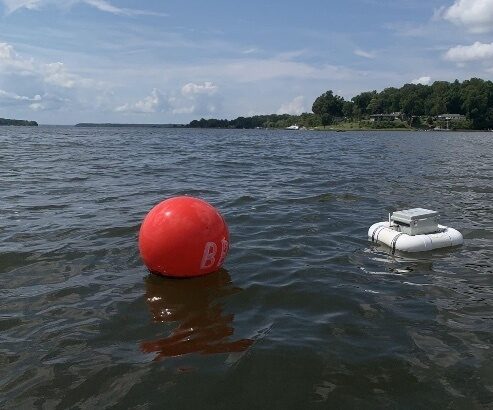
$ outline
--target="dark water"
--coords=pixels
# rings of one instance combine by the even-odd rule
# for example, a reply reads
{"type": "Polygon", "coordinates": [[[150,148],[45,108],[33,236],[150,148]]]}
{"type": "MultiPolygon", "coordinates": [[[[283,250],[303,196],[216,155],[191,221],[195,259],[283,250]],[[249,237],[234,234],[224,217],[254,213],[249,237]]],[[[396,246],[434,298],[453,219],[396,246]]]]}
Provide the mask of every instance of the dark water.
{"type": "Polygon", "coordinates": [[[393,408],[480,409],[493,407],[493,133],[339,133],[138,129],[79,129],[66,127],[0,128],[0,182],[1,196],[0,243],[0,408],[262,409],[393,408]],[[184,194],[202,197],[220,209],[230,226],[232,246],[224,271],[196,280],[168,280],[150,276],[140,261],[137,248],[137,231],[146,212],[163,198],[184,194]],[[392,256],[367,242],[367,228],[374,222],[386,219],[390,210],[420,206],[441,211],[443,223],[463,231],[466,243],[462,248],[412,257],[392,256]]]}

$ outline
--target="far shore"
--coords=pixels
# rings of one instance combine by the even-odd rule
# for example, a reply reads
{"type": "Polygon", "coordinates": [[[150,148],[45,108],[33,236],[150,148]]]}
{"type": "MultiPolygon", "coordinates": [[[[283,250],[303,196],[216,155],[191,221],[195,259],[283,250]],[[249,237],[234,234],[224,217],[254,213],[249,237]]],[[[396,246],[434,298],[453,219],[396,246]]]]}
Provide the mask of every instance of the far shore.
{"type": "MultiPolygon", "coordinates": [[[[391,131],[400,132],[426,132],[441,133],[445,132],[478,133],[493,132],[493,130],[469,129],[444,129],[424,128],[402,127],[365,127],[355,126],[355,123],[339,123],[331,126],[305,127],[301,127],[296,130],[287,130],[286,127],[267,127],[244,128],[222,127],[193,127],[188,124],[164,124],[152,123],[148,124],[144,123],[79,123],[71,125],[45,124],[38,124],[41,126],[61,126],[87,128],[163,128],[186,129],[198,129],[205,130],[209,129],[220,130],[259,130],[288,131],[292,133],[308,131],[325,132],[387,132],[391,131]]],[[[39,126],[35,121],[9,120],[8,124],[0,122],[0,126],[6,127],[13,126],[39,126]]]]}
{"type": "Polygon", "coordinates": [[[417,128],[405,127],[385,128],[341,126],[323,126],[308,128],[301,128],[298,130],[286,130],[286,128],[279,128],[275,127],[267,128],[235,128],[213,127],[204,127],[202,128],[192,127],[187,124],[144,124],[104,123],[100,124],[96,123],[79,123],[72,126],[83,128],[169,128],[211,130],[264,130],[297,132],[304,131],[329,132],[388,132],[392,131],[401,132],[432,132],[436,133],[451,132],[468,132],[468,133],[472,132],[476,133],[481,132],[492,132],[492,130],[451,129],[441,129],[439,130],[431,128],[417,128]]]}
{"type": "Polygon", "coordinates": [[[477,133],[480,132],[492,132],[492,130],[488,130],[456,129],[451,129],[447,130],[445,129],[437,130],[432,128],[428,129],[418,128],[348,128],[341,128],[329,127],[324,129],[323,127],[317,127],[312,131],[327,131],[344,132],[359,131],[357,132],[366,131],[393,131],[416,132],[432,132],[436,133],[451,132],[462,132],[460,133],[469,132],[477,133]]]}

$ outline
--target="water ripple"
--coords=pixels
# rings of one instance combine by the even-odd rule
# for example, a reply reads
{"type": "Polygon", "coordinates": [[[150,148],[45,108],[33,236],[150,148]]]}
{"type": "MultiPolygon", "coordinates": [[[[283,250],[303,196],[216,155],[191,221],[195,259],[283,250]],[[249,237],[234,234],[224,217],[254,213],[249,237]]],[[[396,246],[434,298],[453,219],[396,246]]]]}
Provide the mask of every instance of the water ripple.
{"type": "Polygon", "coordinates": [[[157,408],[412,408],[414,403],[433,408],[487,408],[493,401],[492,368],[493,328],[493,248],[492,199],[491,136],[487,133],[295,133],[259,130],[199,130],[45,127],[34,130],[5,127],[0,136],[0,183],[4,200],[0,222],[0,327],[1,405],[6,408],[157,408]],[[201,196],[219,208],[228,221],[233,245],[224,271],[193,281],[167,280],[149,276],[139,259],[136,243],[139,226],[147,211],[160,200],[175,195],[201,196]],[[396,208],[422,206],[440,210],[443,221],[463,231],[466,242],[462,248],[413,256],[389,254],[389,250],[371,245],[366,238],[367,228],[396,208]]]}

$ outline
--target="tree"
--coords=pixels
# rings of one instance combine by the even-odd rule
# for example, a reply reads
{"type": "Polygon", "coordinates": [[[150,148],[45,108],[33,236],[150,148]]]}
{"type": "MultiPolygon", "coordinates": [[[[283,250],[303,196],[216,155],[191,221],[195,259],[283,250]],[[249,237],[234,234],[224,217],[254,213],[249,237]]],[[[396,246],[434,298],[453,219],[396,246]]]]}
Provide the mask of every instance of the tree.
{"type": "Polygon", "coordinates": [[[322,113],[320,116],[322,124],[324,127],[325,128],[326,126],[331,124],[333,119],[331,115],[327,113],[322,113]]]}
{"type": "Polygon", "coordinates": [[[367,108],[373,98],[378,94],[375,90],[370,92],[364,92],[352,98],[353,106],[353,111],[356,117],[360,118],[368,114],[367,108]]]}
{"type": "Polygon", "coordinates": [[[378,94],[371,99],[371,100],[366,108],[366,112],[370,114],[381,114],[384,112],[383,109],[383,102],[378,94]]]}
{"type": "Polygon", "coordinates": [[[354,112],[353,113],[354,103],[350,101],[344,101],[343,107],[342,111],[345,118],[353,118],[354,112]]]}
{"type": "Polygon", "coordinates": [[[462,93],[463,103],[462,108],[466,114],[467,118],[471,120],[474,128],[479,129],[489,128],[493,126],[492,110],[493,108],[493,83],[476,78],[471,79],[463,82],[462,87],[462,93]]]}
{"type": "Polygon", "coordinates": [[[330,90],[320,96],[316,99],[312,106],[312,111],[317,115],[321,116],[326,113],[332,117],[343,117],[343,110],[344,100],[342,97],[332,94],[334,93],[330,90]]]}

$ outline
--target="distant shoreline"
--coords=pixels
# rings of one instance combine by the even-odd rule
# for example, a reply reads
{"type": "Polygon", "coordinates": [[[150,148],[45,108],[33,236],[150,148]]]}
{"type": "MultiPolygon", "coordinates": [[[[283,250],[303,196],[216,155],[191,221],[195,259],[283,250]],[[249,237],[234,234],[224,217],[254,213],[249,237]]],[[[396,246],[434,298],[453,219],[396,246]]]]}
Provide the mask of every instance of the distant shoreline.
{"type": "MultiPolygon", "coordinates": [[[[236,131],[253,130],[258,131],[262,130],[279,131],[286,131],[286,128],[277,128],[273,127],[269,128],[235,128],[213,127],[192,127],[188,124],[146,124],[102,123],[79,123],[71,126],[81,128],[169,128],[211,130],[225,130],[236,131]]],[[[432,129],[404,127],[400,128],[373,128],[375,127],[362,128],[326,127],[318,126],[320,127],[315,127],[296,130],[289,130],[290,133],[303,132],[309,131],[322,132],[387,132],[391,131],[400,132],[431,132],[435,133],[466,132],[491,132],[490,130],[472,129],[455,129],[445,130],[447,129],[438,130],[432,129]]]]}
{"type": "Polygon", "coordinates": [[[0,126],[38,126],[38,124],[36,121],[20,120],[12,119],[0,118],[0,126]]]}
{"type": "Polygon", "coordinates": [[[77,127],[87,127],[85,128],[93,127],[97,127],[120,128],[124,127],[131,128],[138,128],[142,127],[151,128],[183,128],[187,126],[183,124],[129,124],[107,123],[79,123],[74,125],[77,127]]]}

